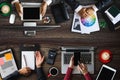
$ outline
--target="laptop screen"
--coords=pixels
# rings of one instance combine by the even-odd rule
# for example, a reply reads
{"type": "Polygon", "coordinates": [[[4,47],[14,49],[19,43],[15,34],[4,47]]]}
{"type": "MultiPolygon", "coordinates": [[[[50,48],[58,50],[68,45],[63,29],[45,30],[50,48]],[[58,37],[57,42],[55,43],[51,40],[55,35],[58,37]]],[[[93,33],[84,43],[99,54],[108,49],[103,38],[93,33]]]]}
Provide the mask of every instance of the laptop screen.
{"type": "Polygon", "coordinates": [[[31,21],[36,20],[40,20],[40,8],[38,7],[24,7],[23,10],[23,20],[30,20],[28,21],[33,20],[31,21]]]}

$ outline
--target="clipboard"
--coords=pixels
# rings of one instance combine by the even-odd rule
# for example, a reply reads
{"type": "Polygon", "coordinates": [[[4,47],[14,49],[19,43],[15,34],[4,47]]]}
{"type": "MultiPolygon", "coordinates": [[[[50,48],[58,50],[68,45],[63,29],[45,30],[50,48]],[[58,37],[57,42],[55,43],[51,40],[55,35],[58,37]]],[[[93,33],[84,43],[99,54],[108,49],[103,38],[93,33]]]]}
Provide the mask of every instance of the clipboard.
{"type": "Polygon", "coordinates": [[[21,68],[25,67],[29,67],[30,69],[35,70],[35,51],[39,51],[40,49],[39,45],[24,45],[20,47],[21,51],[21,68]]]}

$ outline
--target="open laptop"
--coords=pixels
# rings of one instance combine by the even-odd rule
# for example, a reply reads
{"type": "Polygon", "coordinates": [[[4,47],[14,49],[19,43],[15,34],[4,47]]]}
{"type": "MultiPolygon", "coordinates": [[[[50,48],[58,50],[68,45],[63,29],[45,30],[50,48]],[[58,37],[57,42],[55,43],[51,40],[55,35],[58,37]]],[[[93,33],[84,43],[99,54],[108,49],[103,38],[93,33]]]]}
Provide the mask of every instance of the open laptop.
{"type": "MultiPolygon", "coordinates": [[[[71,57],[74,53],[76,50],[77,52],[80,51],[80,62],[82,62],[86,64],[88,68],[88,70],[90,74],[94,74],[94,47],[62,47],[61,50],[62,48],[61,55],[61,72],[62,74],[66,74],[67,68],[68,70],[69,62],[71,57]]],[[[74,68],[73,74],[81,74],[80,71],[79,72],[76,65],[74,68]]]]}
{"type": "Polygon", "coordinates": [[[23,9],[23,14],[21,18],[22,21],[38,21],[42,20],[42,16],[40,14],[40,7],[41,3],[33,3],[23,2],[21,3],[23,8],[22,11],[23,9]]]}

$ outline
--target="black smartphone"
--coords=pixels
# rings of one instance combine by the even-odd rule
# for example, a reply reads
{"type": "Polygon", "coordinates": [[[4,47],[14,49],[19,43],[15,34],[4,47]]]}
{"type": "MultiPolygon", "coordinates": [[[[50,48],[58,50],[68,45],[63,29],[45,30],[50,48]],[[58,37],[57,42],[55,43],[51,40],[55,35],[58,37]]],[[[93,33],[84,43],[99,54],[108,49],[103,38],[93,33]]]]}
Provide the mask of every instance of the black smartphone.
{"type": "Polygon", "coordinates": [[[47,63],[48,64],[53,65],[55,61],[56,55],[57,54],[55,50],[49,50],[48,54],[47,63]]]}
{"type": "Polygon", "coordinates": [[[80,52],[74,52],[74,65],[77,66],[80,61],[80,52]]]}

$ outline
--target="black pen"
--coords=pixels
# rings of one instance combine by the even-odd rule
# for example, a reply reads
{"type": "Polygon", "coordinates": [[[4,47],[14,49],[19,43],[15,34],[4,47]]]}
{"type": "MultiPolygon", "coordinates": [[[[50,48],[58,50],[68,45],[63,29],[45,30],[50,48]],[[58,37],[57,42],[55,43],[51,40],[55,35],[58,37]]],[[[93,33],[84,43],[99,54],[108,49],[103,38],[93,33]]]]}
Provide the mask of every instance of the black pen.
{"type": "Polygon", "coordinates": [[[25,55],[23,55],[25,64],[26,68],[27,67],[27,63],[25,55]]]}

